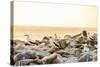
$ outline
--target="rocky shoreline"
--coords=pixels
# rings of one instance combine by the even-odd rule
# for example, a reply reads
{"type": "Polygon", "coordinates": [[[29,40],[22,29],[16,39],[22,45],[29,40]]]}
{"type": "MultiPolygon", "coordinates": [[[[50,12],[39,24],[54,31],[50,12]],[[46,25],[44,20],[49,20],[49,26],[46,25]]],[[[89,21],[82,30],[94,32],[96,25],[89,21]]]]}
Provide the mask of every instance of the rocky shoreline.
{"type": "Polygon", "coordinates": [[[32,41],[29,37],[29,35],[23,35],[27,37],[27,43],[26,41],[18,40],[11,40],[11,55],[10,57],[11,61],[11,65],[18,66],[34,65],[51,64],[55,64],[68,63],[85,62],[93,61],[97,61],[97,35],[96,33],[92,34],[89,33],[85,30],[83,30],[83,31],[78,34],[77,34],[73,36],[69,35],[65,35],[62,39],[58,38],[56,34],[53,35],[55,35],[54,39],[52,36],[44,36],[42,40],[41,41],[39,40],[32,41]]]}

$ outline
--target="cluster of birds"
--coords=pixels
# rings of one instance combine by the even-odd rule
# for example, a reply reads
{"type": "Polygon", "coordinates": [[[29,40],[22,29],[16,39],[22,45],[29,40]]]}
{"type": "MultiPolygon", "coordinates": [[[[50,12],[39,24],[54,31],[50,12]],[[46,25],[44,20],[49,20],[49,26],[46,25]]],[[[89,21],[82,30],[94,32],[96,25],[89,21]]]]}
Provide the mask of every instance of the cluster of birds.
{"type": "Polygon", "coordinates": [[[73,36],[69,35],[66,35],[62,38],[61,39],[57,37],[57,34],[53,34],[55,35],[55,38],[51,37],[53,36],[48,36],[42,37],[44,38],[40,41],[41,40],[36,40],[34,41],[30,39],[29,35],[25,35],[27,38],[27,43],[26,41],[16,40],[11,40],[11,65],[19,66],[32,65],[49,64],[53,64],[68,63],[81,62],[96,61],[97,59],[97,35],[96,33],[92,34],[92,35],[85,30],[82,31],[82,32],[73,36]]]}

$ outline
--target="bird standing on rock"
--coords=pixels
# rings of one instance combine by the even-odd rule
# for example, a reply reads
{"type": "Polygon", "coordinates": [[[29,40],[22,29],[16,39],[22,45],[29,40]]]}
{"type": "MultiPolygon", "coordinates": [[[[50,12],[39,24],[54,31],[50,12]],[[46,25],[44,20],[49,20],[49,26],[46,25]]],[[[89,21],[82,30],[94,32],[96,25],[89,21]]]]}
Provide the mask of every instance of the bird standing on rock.
{"type": "Polygon", "coordinates": [[[23,35],[27,37],[28,38],[26,38],[29,43],[32,44],[37,44],[32,40],[31,40],[29,35],[23,35]]]}

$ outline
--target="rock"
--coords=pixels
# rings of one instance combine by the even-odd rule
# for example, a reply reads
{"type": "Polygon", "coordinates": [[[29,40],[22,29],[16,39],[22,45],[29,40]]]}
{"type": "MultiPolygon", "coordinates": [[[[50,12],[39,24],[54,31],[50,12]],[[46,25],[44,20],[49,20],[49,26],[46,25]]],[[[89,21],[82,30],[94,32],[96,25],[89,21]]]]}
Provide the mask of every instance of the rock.
{"type": "Polygon", "coordinates": [[[92,61],[96,61],[97,59],[97,55],[96,50],[92,51],[82,53],[82,54],[79,59],[79,62],[85,62],[92,61]]]}
{"type": "Polygon", "coordinates": [[[48,56],[46,56],[42,59],[40,60],[45,64],[49,64],[53,63],[54,60],[57,59],[57,54],[55,53],[53,54],[52,54],[48,56]]]}
{"type": "Polygon", "coordinates": [[[74,48],[76,47],[76,41],[73,39],[71,39],[69,45],[69,47],[74,48]]]}
{"type": "Polygon", "coordinates": [[[83,30],[82,33],[84,37],[87,37],[87,31],[85,30],[83,30]]]}
{"type": "Polygon", "coordinates": [[[49,55],[51,54],[47,51],[41,50],[40,51],[36,51],[36,55],[44,57],[49,55]]]}
{"type": "Polygon", "coordinates": [[[55,53],[57,53],[61,55],[62,57],[66,57],[66,58],[71,54],[69,53],[64,50],[60,50],[55,53]]]}
{"type": "Polygon", "coordinates": [[[23,59],[25,60],[21,60],[16,62],[16,66],[25,66],[30,64],[33,63],[33,59],[23,59]]]}
{"type": "Polygon", "coordinates": [[[59,64],[64,62],[63,59],[63,57],[62,56],[58,54],[57,57],[53,62],[53,64],[59,64]]]}
{"type": "Polygon", "coordinates": [[[23,53],[19,53],[14,56],[14,60],[15,62],[20,60],[29,59],[36,59],[36,53],[33,51],[24,51],[23,53]]]}
{"type": "Polygon", "coordinates": [[[25,44],[29,42],[27,42],[19,40],[14,40],[14,43],[12,39],[10,43],[15,45],[11,45],[11,60],[14,60],[10,63],[14,63],[12,64],[18,66],[35,65],[48,64],[53,64],[68,63],[83,62],[93,61],[97,61],[97,47],[98,49],[97,42],[97,34],[95,34],[91,35],[91,36],[86,33],[88,32],[84,30],[84,31],[81,32],[83,33],[80,33],[74,36],[69,35],[65,35],[63,39],[56,37],[56,34],[55,36],[55,40],[52,36],[50,37],[47,36],[45,37],[40,41],[41,40],[37,40],[34,42],[38,44],[36,45],[27,45],[25,44]]]}
{"type": "Polygon", "coordinates": [[[88,54],[84,55],[79,58],[79,62],[85,62],[92,61],[92,56],[88,54]]]}
{"type": "Polygon", "coordinates": [[[59,50],[59,48],[55,46],[53,46],[49,49],[47,50],[51,53],[53,53],[59,50]]]}
{"type": "Polygon", "coordinates": [[[66,48],[65,51],[70,54],[75,56],[79,56],[81,52],[81,50],[77,48],[66,48]]]}
{"type": "Polygon", "coordinates": [[[78,58],[71,55],[70,56],[70,57],[66,59],[67,60],[63,63],[74,63],[78,62],[78,58]]]}
{"type": "Polygon", "coordinates": [[[63,49],[67,47],[68,45],[68,44],[65,39],[60,39],[62,40],[58,41],[59,44],[61,49],[63,49]]]}

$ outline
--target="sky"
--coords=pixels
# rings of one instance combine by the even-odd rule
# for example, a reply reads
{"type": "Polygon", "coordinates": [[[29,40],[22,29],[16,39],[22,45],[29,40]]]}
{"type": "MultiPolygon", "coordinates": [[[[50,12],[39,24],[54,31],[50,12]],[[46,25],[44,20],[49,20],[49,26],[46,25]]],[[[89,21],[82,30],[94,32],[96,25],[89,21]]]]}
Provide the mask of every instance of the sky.
{"type": "Polygon", "coordinates": [[[34,26],[49,26],[53,27],[51,26],[55,27],[53,26],[60,27],[91,27],[96,28],[97,26],[97,7],[95,6],[91,6],[75,5],[59,4],[47,3],[43,3],[27,2],[15,2],[14,5],[14,25],[24,25],[31,26],[29,25],[34,26]]]}

